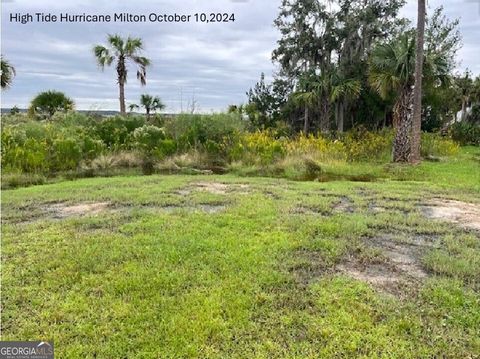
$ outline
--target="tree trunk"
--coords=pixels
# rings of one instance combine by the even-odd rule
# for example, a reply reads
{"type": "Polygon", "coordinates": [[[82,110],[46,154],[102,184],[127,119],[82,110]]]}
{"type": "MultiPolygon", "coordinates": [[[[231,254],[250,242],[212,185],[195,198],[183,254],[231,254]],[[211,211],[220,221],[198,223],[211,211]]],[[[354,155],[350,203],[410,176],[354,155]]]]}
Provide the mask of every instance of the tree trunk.
{"type": "Polygon", "coordinates": [[[466,117],[466,102],[463,98],[462,100],[462,104],[461,117],[461,122],[464,122],[466,117]]]}
{"type": "Polygon", "coordinates": [[[422,85],[423,69],[424,47],[425,20],[426,10],[425,0],[418,0],[417,29],[416,54],[415,73],[415,84],[413,94],[413,125],[412,123],[411,155],[409,161],[412,163],[416,163],[420,162],[421,131],[422,98],[422,85]]]}
{"type": "Polygon", "coordinates": [[[339,104],[338,114],[337,131],[341,133],[344,132],[344,104],[342,103],[339,104]]]}
{"type": "Polygon", "coordinates": [[[126,114],[125,97],[124,83],[121,81],[119,81],[119,95],[120,107],[120,111],[121,115],[125,115],[126,114]]]}
{"type": "Polygon", "coordinates": [[[339,117],[339,103],[337,102],[335,102],[334,112],[335,118],[335,124],[337,125],[337,129],[338,131],[339,117]]]}
{"type": "Polygon", "coordinates": [[[304,127],[303,131],[305,135],[307,134],[309,126],[308,120],[309,112],[308,106],[305,106],[305,110],[304,123],[304,127]]]}
{"type": "Polygon", "coordinates": [[[147,107],[146,110],[146,115],[148,121],[150,118],[150,108],[147,107]]]}
{"type": "Polygon", "coordinates": [[[410,90],[407,86],[402,92],[394,107],[393,121],[395,132],[393,147],[393,162],[408,162],[410,158],[411,147],[410,144],[410,137],[412,125],[411,106],[410,108],[411,101],[410,90]]]}
{"type": "Polygon", "coordinates": [[[125,95],[125,91],[124,86],[125,86],[126,76],[125,59],[122,55],[118,60],[117,67],[117,73],[118,77],[117,79],[119,86],[119,91],[120,111],[121,115],[126,115],[125,95]]]}
{"type": "Polygon", "coordinates": [[[327,96],[323,96],[320,101],[320,130],[323,132],[327,132],[329,129],[329,122],[330,106],[329,108],[330,103],[329,99],[327,96]]]}

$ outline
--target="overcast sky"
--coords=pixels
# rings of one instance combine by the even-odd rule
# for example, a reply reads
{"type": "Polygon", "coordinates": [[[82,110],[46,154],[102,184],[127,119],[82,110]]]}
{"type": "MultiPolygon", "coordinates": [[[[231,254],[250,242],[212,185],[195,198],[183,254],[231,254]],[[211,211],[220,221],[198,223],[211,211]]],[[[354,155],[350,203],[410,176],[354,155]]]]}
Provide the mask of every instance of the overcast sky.
{"type": "MultiPolygon", "coordinates": [[[[159,95],[166,104],[168,112],[178,112],[182,106],[185,111],[194,96],[201,112],[220,111],[230,104],[246,102],[245,92],[258,80],[261,71],[270,77],[274,69],[270,56],[279,35],[273,25],[281,0],[163,0],[116,1],[108,0],[71,0],[67,1],[51,0],[2,0],[2,38],[1,53],[15,66],[17,73],[12,88],[2,92],[2,107],[26,107],[33,96],[40,91],[51,89],[63,91],[75,100],[78,109],[118,110],[118,95],[114,67],[101,72],[96,65],[91,49],[93,44],[104,43],[107,33],[116,33],[141,37],[145,45],[145,55],[152,60],[152,66],[148,71],[146,87],[142,88],[135,77],[135,72],[132,67],[126,89],[127,104],[137,102],[141,92],[159,95]],[[235,22],[225,23],[118,23],[69,23],[10,23],[10,13],[36,13],[109,14],[124,12],[139,14],[187,14],[219,12],[235,13],[235,22]]],[[[429,7],[433,8],[443,4],[447,15],[452,18],[459,17],[464,46],[459,53],[459,69],[469,68],[476,74],[480,74],[480,0],[429,0],[429,7]]],[[[416,22],[416,0],[410,0],[401,13],[416,22]]]]}

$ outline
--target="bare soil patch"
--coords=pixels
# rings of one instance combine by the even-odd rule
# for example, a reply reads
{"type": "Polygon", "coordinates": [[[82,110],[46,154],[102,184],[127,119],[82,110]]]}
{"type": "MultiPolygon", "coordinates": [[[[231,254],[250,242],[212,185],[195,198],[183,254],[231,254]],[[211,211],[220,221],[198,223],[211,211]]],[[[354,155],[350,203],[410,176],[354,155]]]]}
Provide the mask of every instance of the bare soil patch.
{"type": "MultiPolygon", "coordinates": [[[[246,184],[228,184],[217,182],[198,182],[191,184],[190,189],[197,190],[211,193],[216,194],[225,194],[235,192],[238,194],[248,194],[250,186],[246,184]]],[[[187,188],[183,191],[188,191],[189,189],[187,188]]]]}
{"type": "Polygon", "coordinates": [[[364,239],[364,243],[370,248],[380,249],[383,259],[365,263],[354,256],[350,256],[336,267],[337,271],[347,275],[355,279],[369,283],[378,290],[399,296],[407,294],[409,289],[417,285],[428,276],[421,263],[421,259],[427,247],[433,246],[432,242],[422,237],[414,238],[407,242],[401,242],[395,241],[393,235],[385,234],[387,235],[364,239]]]}
{"type": "Polygon", "coordinates": [[[147,206],[154,211],[159,211],[171,213],[181,211],[185,211],[190,213],[195,212],[204,212],[209,214],[213,214],[225,211],[227,207],[227,204],[217,203],[205,203],[207,204],[189,205],[175,205],[153,206],[147,206]]]}
{"type": "Polygon", "coordinates": [[[362,250],[352,252],[337,264],[326,263],[320,252],[302,249],[295,253],[295,265],[290,269],[299,286],[306,286],[324,275],[342,274],[367,283],[379,291],[401,297],[409,296],[429,274],[422,265],[421,260],[426,250],[436,246],[436,242],[432,237],[416,236],[400,241],[392,234],[383,234],[376,237],[362,239],[362,250]]]}
{"type": "Polygon", "coordinates": [[[110,202],[95,202],[93,203],[88,203],[74,204],[72,205],[64,203],[57,203],[45,206],[44,210],[49,213],[52,217],[57,218],[66,218],[75,216],[94,215],[106,210],[110,206],[110,202]]]}
{"type": "Polygon", "coordinates": [[[480,230],[480,205],[476,204],[453,200],[437,199],[421,207],[422,212],[427,218],[438,219],[454,223],[464,228],[478,230],[480,230]]]}

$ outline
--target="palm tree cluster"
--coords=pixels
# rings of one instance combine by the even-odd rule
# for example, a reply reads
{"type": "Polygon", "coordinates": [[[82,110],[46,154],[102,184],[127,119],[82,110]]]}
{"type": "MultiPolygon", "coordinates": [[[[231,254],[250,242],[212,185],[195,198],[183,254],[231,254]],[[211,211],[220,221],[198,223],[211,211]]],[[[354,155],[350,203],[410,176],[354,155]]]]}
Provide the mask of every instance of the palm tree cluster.
{"type": "MultiPolygon", "coordinates": [[[[458,20],[451,21],[444,16],[442,7],[435,9],[427,20],[425,0],[418,0],[418,19],[416,28],[411,28],[407,19],[399,18],[399,11],[405,2],[401,0],[383,2],[372,0],[335,0],[333,7],[320,0],[282,0],[279,16],[274,23],[282,35],[271,58],[279,67],[270,86],[266,84],[262,75],[260,82],[248,92],[249,102],[245,108],[264,112],[259,115],[253,111],[247,115],[254,121],[263,120],[258,127],[272,126],[272,119],[287,119],[293,130],[305,132],[329,131],[335,128],[338,132],[361,125],[374,129],[391,124],[395,130],[393,160],[397,162],[418,162],[420,158],[420,134],[426,115],[430,124],[445,122],[455,104],[449,107],[443,104],[441,99],[451,87],[456,54],[461,40],[457,27],[458,20]]],[[[463,103],[468,103],[466,91],[463,103]]]]}

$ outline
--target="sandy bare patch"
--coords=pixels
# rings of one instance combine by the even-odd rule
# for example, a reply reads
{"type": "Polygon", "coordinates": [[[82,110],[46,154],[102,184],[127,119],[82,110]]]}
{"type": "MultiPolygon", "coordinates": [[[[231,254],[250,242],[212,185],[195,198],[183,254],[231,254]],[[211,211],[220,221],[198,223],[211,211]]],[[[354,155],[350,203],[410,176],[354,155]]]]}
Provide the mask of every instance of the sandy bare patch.
{"type": "Polygon", "coordinates": [[[395,241],[392,235],[386,234],[386,235],[373,238],[364,239],[365,244],[370,248],[378,249],[381,254],[381,258],[366,262],[354,256],[350,257],[335,267],[337,271],[352,278],[368,283],[380,291],[400,296],[407,294],[410,289],[423,281],[428,275],[421,263],[421,258],[426,248],[433,246],[433,242],[424,238],[413,238],[407,242],[399,242],[395,241]]]}
{"type": "Polygon", "coordinates": [[[228,184],[216,182],[197,182],[192,184],[193,188],[198,190],[215,194],[226,194],[229,192],[235,192],[239,194],[246,194],[250,193],[247,190],[251,187],[246,184],[228,184]]]}
{"type": "Polygon", "coordinates": [[[437,199],[421,207],[422,212],[426,217],[434,219],[439,219],[455,223],[464,228],[480,230],[480,205],[460,201],[452,200],[437,199]]]}
{"type": "Polygon", "coordinates": [[[228,187],[228,185],[222,183],[216,182],[198,182],[193,184],[194,187],[199,190],[216,194],[226,194],[228,187]]]}
{"type": "Polygon", "coordinates": [[[396,291],[401,282],[398,273],[393,268],[389,268],[382,264],[374,264],[367,266],[361,266],[355,261],[347,261],[337,266],[337,270],[341,273],[346,275],[354,279],[371,284],[374,287],[389,292],[396,291]]]}
{"type": "Polygon", "coordinates": [[[54,218],[66,218],[74,216],[94,215],[106,210],[111,204],[107,202],[96,202],[94,203],[84,203],[80,204],[70,205],[63,203],[56,203],[45,207],[45,210],[53,215],[54,218]]]}

